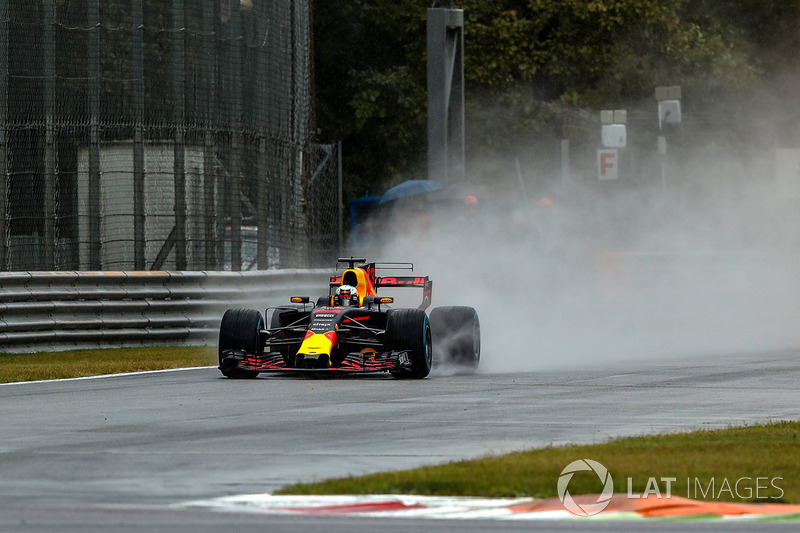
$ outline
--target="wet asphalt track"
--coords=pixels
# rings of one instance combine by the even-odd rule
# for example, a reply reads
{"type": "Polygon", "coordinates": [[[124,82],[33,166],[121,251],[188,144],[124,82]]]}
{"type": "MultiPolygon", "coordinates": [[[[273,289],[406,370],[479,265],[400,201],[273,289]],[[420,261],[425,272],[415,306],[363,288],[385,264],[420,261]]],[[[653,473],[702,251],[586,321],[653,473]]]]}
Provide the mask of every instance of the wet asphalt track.
{"type": "MultiPolygon", "coordinates": [[[[253,381],[225,380],[213,368],[84,380],[0,386],[0,531],[106,531],[111,528],[138,531],[222,531],[234,526],[237,531],[403,531],[417,528],[432,531],[517,531],[542,527],[532,523],[431,521],[236,515],[169,509],[170,504],[225,495],[268,492],[286,483],[447,461],[452,459],[567,442],[592,443],[616,436],[800,418],[800,353],[787,353],[621,364],[606,368],[535,373],[458,376],[433,375],[425,381],[398,381],[382,376],[353,379],[323,379],[263,377],[253,381]]],[[[749,530],[754,524],[728,524],[691,524],[696,529],[749,530]]],[[[686,529],[686,523],[636,523],[652,530],[686,529]]],[[[571,522],[547,522],[547,530],[570,530],[583,525],[571,522]]],[[[592,529],[617,530],[612,524],[594,523],[592,529]]],[[[770,527],[790,529],[792,523],[770,527]]]]}

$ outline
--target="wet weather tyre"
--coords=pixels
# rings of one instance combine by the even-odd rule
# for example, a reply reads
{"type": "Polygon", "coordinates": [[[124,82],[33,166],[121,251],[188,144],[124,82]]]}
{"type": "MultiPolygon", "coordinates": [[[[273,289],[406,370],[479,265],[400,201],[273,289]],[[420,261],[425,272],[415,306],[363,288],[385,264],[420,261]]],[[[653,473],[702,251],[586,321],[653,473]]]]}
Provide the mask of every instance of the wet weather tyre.
{"type": "Polygon", "coordinates": [[[224,313],[221,323],[218,348],[219,354],[219,369],[225,377],[236,379],[253,379],[259,374],[255,371],[244,370],[223,365],[223,351],[232,349],[245,351],[249,355],[261,356],[263,352],[263,346],[260,332],[264,323],[261,313],[257,311],[248,309],[230,309],[224,313]]]}
{"type": "Polygon", "coordinates": [[[438,364],[456,367],[465,371],[475,371],[480,363],[480,324],[477,312],[472,307],[460,306],[435,307],[431,312],[430,319],[434,342],[434,357],[438,364]]]}
{"type": "Polygon", "coordinates": [[[400,379],[423,379],[430,373],[433,355],[432,348],[432,339],[430,323],[424,311],[419,309],[397,309],[388,314],[385,338],[385,350],[396,352],[403,351],[407,352],[411,363],[409,368],[405,368],[391,372],[394,377],[400,379]]]}

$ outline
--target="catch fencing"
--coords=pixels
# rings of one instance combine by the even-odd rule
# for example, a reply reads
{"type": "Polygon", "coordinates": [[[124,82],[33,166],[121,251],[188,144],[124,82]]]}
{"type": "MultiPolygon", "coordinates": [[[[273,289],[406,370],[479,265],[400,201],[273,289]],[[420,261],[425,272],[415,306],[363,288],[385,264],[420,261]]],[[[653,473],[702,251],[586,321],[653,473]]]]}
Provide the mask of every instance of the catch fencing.
{"type": "Polygon", "coordinates": [[[315,297],[328,292],[327,281],[330,270],[274,270],[266,272],[19,272],[0,274],[0,352],[25,352],[74,348],[135,346],[161,344],[215,344],[218,335],[221,318],[226,309],[237,307],[258,309],[263,313],[267,306],[288,305],[288,296],[299,295],[315,297]]]}
{"type": "Polygon", "coordinates": [[[296,268],[331,262],[338,252],[337,231],[337,157],[335,147],[313,145],[311,0],[0,0],[0,271],[113,270],[222,270],[296,268]],[[320,249],[311,238],[325,241],[320,249]]]}

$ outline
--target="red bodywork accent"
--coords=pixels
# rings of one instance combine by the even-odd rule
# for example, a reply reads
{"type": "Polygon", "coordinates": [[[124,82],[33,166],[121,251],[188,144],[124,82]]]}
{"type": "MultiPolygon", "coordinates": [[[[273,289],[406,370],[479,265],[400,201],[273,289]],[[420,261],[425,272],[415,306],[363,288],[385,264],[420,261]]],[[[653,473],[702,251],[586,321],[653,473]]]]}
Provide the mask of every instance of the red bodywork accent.
{"type": "Polygon", "coordinates": [[[383,502],[369,502],[349,504],[333,505],[327,505],[312,507],[288,507],[282,510],[289,512],[308,514],[350,514],[361,513],[392,512],[413,509],[421,509],[425,507],[421,504],[413,504],[409,505],[399,501],[387,501],[383,502]]]}
{"type": "Polygon", "coordinates": [[[370,318],[367,316],[363,317],[357,317],[353,318],[349,317],[344,319],[343,322],[344,323],[355,321],[362,321],[367,320],[370,318]]]}
{"type": "Polygon", "coordinates": [[[426,277],[386,277],[384,278],[377,278],[376,283],[376,287],[418,287],[425,288],[426,277]]]}
{"type": "Polygon", "coordinates": [[[238,362],[237,367],[242,370],[262,372],[300,372],[304,371],[315,372],[381,372],[397,370],[400,366],[397,358],[384,355],[379,355],[371,357],[366,357],[362,355],[348,355],[339,367],[323,369],[300,369],[287,367],[281,355],[265,355],[261,357],[248,355],[238,362]]]}

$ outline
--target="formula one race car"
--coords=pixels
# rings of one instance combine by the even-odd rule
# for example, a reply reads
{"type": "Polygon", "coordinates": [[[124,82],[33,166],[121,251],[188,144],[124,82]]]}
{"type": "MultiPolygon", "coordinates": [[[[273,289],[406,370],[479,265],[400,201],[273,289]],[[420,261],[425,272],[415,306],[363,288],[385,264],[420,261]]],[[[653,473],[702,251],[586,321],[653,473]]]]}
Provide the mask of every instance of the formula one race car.
{"type": "Polygon", "coordinates": [[[297,296],[290,299],[294,305],[268,308],[264,315],[271,313],[268,329],[260,311],[246,309],[231,309],[225,312],[220,326],[219,345],[219,370],[228,378],[253,378],[262,372],[328,372],[351,373],[388,372],[399,379],[421,379],[427,377],[434,363],[455,365],[474,372],[480,361],[480,327],[477,312],[471,307],[454,306],[434,308],[428,317],[424,311],[431,305],[432,281],[427,277],[377,277],[376,268],[414,270],[411,263],[366,263],[366,259],[346,258],[337,262],[337,270],[342,263],[348,266],[341,274],[330,278],[329,295],[320,297],[313,306],[308,296],[297,296]],[[422,289],[423,299],[419,308],[391,308],[394,298],[378,295],[377,290],[382,287],[422,289]]]}

